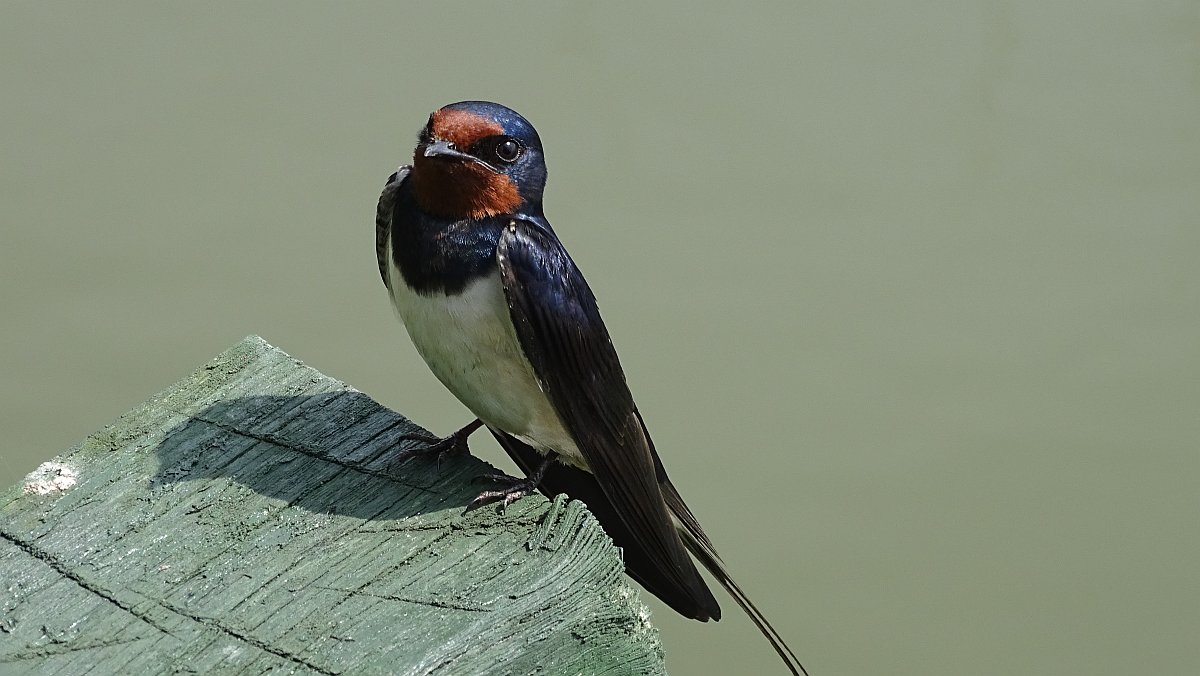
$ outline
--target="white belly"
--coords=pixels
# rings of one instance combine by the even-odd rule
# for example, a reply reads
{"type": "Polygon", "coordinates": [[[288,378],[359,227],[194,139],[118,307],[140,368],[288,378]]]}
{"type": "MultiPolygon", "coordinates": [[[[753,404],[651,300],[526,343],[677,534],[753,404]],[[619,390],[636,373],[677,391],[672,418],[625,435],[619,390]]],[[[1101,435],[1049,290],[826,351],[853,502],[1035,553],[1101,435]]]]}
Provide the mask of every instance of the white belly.
{"type": "Polygon", "coordinates": [[[469,409],[488,426],[508,433],[542,452],[560,454],[562,460],[586,469],[586,463],[538,383],[515,334],[498,272],[470,283],[460,294],[448,296],[438,292],[428,296],[418,295],[406,286],[394,262],[389,269],[393,302],[418,352],[438,379],[469,409]]]}

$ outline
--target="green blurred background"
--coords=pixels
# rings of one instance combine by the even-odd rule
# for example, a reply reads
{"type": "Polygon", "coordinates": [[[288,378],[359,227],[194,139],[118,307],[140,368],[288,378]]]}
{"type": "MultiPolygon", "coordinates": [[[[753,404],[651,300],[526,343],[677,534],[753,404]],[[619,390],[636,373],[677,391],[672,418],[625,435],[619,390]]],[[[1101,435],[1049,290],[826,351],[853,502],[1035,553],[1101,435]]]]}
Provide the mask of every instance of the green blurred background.
{"type": "MultiPolygon", "coordinates": [[[[742,581],[815,674],[1198,674],[1200,669],[1200,7],[1195,1],[1027,3],[643,3],[127,4],[5,2],[0,8],[0,481],[6,485],[251,332],[444,434],[470,417],[425,369],[391,310],[373,258],[373,206],[386,176],[407,157],[427,114],[444,103],[476,97],[510,104],[538,126],[551,170],[546,212],[595,289],[641,407],[673,476],[742,581]]],[[[776,658],[730,601],[719,625],[684,621],[651,599],[674,674],[780,674],[776,658]]],[[[511,472],[499,449],[478,435],[475,452],[511,472]]]]}

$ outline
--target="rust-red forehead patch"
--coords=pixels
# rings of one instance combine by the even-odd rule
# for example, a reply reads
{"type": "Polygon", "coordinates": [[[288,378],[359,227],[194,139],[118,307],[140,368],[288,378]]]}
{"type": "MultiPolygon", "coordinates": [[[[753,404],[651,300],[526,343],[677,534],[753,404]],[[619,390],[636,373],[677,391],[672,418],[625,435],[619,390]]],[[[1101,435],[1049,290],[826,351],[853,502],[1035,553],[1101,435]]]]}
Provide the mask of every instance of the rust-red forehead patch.
{"type": "Polygon", "coordinates": [[[443,108],[432,114],[431,134],[436,138],[451,142],[460,148],[468,148],[477,141],[485,137],[504,134],[504,129],[498,122],[464,110],[443,108]]]}

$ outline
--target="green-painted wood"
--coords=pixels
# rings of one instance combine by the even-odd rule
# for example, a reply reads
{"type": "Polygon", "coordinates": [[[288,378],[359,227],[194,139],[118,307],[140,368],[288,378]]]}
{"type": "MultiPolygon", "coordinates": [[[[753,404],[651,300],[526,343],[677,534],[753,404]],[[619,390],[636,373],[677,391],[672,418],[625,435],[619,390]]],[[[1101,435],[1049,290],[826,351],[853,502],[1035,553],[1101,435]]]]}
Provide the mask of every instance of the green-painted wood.
{"type": "Polygon", "coordinates": [[[421,428],[341,382],[333,380],[252,336],[0,494],[0,673],[82,674],[175,673],[621,674],[663,672],[662,649],[645,607],[624,577],[620,555],[581,502],[526,497],[502,512],[492,506],[464,514],[464,507],[482,487],[472,479],[493,469],[473,456],[392,466],[399,436],[421,428]]]}

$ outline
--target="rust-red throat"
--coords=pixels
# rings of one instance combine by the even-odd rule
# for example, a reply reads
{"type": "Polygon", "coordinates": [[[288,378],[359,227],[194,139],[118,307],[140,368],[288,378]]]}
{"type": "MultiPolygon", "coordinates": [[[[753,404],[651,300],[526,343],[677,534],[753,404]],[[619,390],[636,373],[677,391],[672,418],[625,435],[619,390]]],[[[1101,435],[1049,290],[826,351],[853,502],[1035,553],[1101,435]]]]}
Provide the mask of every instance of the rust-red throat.
{"type": "MultiPolygon", "coordinates": [[[[414,155],[411,178],[415,197],[421,208],[432,214],[448,218],[472,220],[514,212],[523,202],[516,184],[507,176],[472,161],[427,157],[419,148],[414,155]]],[[[442,108],[431,115],[430,132],[435,139],[448,141],[464,151],[482,138],[504,134],[504,128],[496,122],[467,111],[442,108]]]]}

